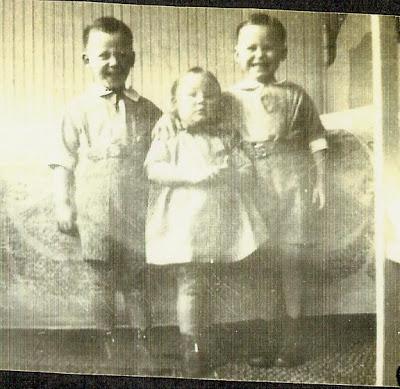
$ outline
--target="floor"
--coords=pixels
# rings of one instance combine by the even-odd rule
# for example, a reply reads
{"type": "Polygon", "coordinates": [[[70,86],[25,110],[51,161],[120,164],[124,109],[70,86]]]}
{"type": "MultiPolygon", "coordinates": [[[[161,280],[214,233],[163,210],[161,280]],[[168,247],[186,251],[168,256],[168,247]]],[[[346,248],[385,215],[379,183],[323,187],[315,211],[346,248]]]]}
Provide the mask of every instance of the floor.
{"type": "MultiPolygon", "coordinates": [[[[373,385],[375,381],[375,318],[371,315],[343,315],[309,318],[304,321],[307,360],[303,365],[293,368],[252,368],[245,362],[249,351],[258,349],[275,350],[276,343],[270,334],[274,325],[263,321],[244,322],[213,328],[217,333],[223,363],[216,370],[215,378],[231,380],[252,380],[344,384],[373,385]]],[[[151,354],[138,351],[132,339],[131,330],[120,328],[117,332],[115,346],[118,357],[108,361],[102,352],[102,344],[94,331],[88,330],[61,331],[15,330],[4,330],[0,332],[2,348],[0,357],[1,369],[75,373],[166,376],[180,377],[181,373],[178,349],[178,332],[176,327],[153,328],[148,335],[148,344],[151,354]]]]}

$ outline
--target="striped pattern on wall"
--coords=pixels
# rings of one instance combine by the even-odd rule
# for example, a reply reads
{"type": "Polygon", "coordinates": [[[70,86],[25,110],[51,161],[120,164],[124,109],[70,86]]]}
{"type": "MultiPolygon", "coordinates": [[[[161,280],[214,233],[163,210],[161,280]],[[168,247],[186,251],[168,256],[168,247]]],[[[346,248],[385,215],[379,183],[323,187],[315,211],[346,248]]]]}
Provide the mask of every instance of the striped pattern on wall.
{"type": "MultiPolygon", "coordinates": [[[[209,8],[186,8],[102,3],[26,0],[0,0],[0,49],[4,57],[0,64],[0,98],[3,129],[7,138],[14,141],[35,139],[35,146],[40,143],[45,147],[48,138],[54,130],[54,121],[66,101],[83,90],[90,81],[90,77],[81,60],[82,46],[81,36],[83,27],[99,16],[112,15],[125,21],[133,29],[137,62],[131,77],[132,84],[138,91],[164,109],[168,106],[170,86],[179,73],[192,66],[199,65],[215,72],[223,87],[227,87],[240,77],[239,69],[234,65],[233,54],[236,25],[251,13],[260,10],[209,8]]],[[[323,109],[323,102],[322,27],[322,14],[314,13],[271,11],[270,13],[280,18],[288,29],[288,59],[279,69],[279,78],[288,78],[304,86],[314,99],[319,109],[323,109]]]]}

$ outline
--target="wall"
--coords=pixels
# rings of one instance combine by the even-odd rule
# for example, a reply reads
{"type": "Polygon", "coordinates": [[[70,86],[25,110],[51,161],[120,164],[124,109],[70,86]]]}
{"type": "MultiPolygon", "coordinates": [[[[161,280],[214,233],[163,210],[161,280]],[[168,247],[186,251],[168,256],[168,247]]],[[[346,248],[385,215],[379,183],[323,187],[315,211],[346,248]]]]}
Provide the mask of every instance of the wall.
{"type": "MultiPolygon", "coordinates": [[[[187,8],[94,3],[74,1],[60,2],[29,0],[1,0],[0,5],[0,50],[4,55],[0,65],[0,114],[2,118],[1,137],[7,141],[1,146],[0,155],[6,160],[32,157],[44,161],[55,128],[54,121],[66,101],[79,92],[90,82],[90,76],[83,66],[81,58],[82,49],[81,34],[83,27],[99,16],[110,15],[123,19],[134,31],[137,60],[132,77],[133,85],[144,95],[163,108],[167,107],[169,86],[179,73],[191,66],[201,65],[216,73],[223,87],[230,85],[241,76],[233,60],[234,37],[236,25],[254,10],[249,9],[187,8]]],[[[321,15],[316,13],[272,11],[288,28],[288,60],[280,67],[279,78],[288,78],[305,86],[321,111],[323,106],[321,15]]]]}
{"type": "Polygon", "coordinates": [[[370,15],[354,15],[348,14],[342,26],[337,39],[337,54],[335,62],[326,70],[327,87],[327,112],[341,111],[372,104],[372,60],[370,15]]]}

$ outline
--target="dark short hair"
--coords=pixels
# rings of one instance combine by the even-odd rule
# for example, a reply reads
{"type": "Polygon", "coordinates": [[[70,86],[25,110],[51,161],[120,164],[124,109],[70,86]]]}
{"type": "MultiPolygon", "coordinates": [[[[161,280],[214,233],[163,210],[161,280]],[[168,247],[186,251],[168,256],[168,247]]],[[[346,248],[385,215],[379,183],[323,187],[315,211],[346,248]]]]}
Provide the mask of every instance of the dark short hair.
{"type": "Polygon", "coordinates": [[[217,85],[220,92],[221,92],[221,88],[220,84],[215,75],[211,72],[202,68],[202,67],[197,66],[189,69],[176,80],[174,82],[171,88],[171,98],[172,102],[174,102],[176,98],[176,94],[178,86],[183,77],[188,74],[198,74],[202,75],[207,78],[213,82],[217,85]]]}
{"type": "Polygon", "coordinates": [[[111,34],[112,33],[119,33],[124,36],[127,42],[131,44],[133,43],[133,35],[131,30],[126,24],[119,20],[113,17],[101,17],[97,19],[92,23],[84,28],[83,35],[83,43],[85,48],[88,42],[90,31],[95,30],[111,34]]]}
{"type": "Polygon", "coordinates": [[[286,39],[287,35],[286,30],[280,20],[265,13],[255,13],[251,14],[249,18],[238,25],[236,31],[236,40],[238,39],[240,31],[244,27],[248,25],[252,25],[267,26],[274,30],[278,38],[284,43],[286,43],[286,39]]]}

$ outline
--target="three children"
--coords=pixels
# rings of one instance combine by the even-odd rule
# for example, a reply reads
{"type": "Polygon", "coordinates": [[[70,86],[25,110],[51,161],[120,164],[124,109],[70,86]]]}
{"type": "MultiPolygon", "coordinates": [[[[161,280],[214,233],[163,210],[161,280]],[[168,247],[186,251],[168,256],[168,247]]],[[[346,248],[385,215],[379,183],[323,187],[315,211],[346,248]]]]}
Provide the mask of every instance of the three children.
{"type": "MultiPolygon", "coordinates": [[[[302,360],[299,321],[301,310],[302,280],[299,260],[302,247],[311,241],[307,234],[306,221],[313,201],[318,209],[324,207],[324,151],[327,147],[323,129],[311,99],[299,86],[288,82],[276,82],[275,73],[286,56],[286,32],[280,21],[265,14],[256,14],[238,26],[235,59],[243,72],[243,80],[222,95],[218,81],[211,73],[200,68],[192,68],[178,79],[172,89],[172,110],[154,128],[151,146],[150,134],[160,113],[158,108],[132,90],[125,89],[125,82],[135,59],[132,44],[132,33],[126,25],[112,18],[99,18],[84,31],[85,52],[83,58],[93,73],[95,85],[68,107],[61,124],[57,156],[52,163],[56,184],[55,205],[59,229],[64,232],[72,231],[76,220],[82,244],[83,257],[92,264],[105,299],[97,309],[98,325],[108,332],[112,329],[113,294],[118,285],[125,293],[127,305],[132,308],[132,322],[137,329],[147,326],[146,303],[139,307],[129,304],[129,296],[137,281],[137,275],[143,267],[145,251],[148,264],[175,266],[178,286],[177,312],[182,341],[182,350],[187,376],[205,376],[210,368],[207,322],[207,292],[210,275],[216,263],[228,264],[244,259],[263,245],[280,259],[285,308],[283,343],[275,364],[282,366],[299,364],[302,360]],[[310,187],[310,158],[316,167],[316,179],[310,187]],[[152,183],[148,198],[146,174],[152,183]],[[140,320],[133,316],[134,311],[142,312],[140,320]],[[121,286],[116,284],[122,279],[126,282],[121,286]]],[[[263,367],[267,364],[267,355],[259,355],[250,362],[263,367]]]]}

